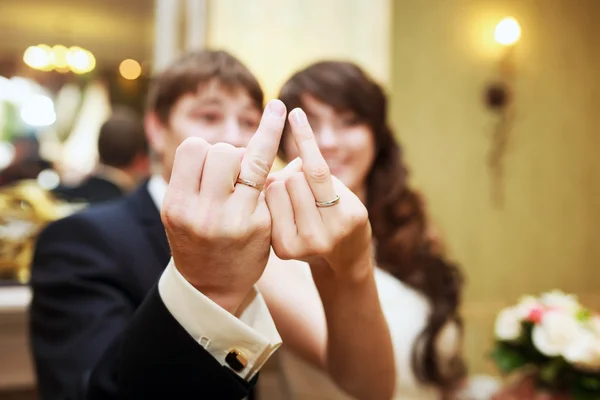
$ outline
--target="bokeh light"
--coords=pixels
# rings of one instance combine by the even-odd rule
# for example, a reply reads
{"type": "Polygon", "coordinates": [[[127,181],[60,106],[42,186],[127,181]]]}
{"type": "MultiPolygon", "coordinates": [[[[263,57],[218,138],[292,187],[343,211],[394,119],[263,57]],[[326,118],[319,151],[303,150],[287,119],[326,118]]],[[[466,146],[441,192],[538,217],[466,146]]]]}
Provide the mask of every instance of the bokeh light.
{"type": "Polygon", "coordinates": [[[48,96],[36,94],[27,98],[22,105],[20,114],[23,121],[30,126],[38,127],[51,126],[56,120],[56,115],[53,102],[48,96]]]}
{"type": "Polygon", "coordinates": [[[127,59],[122,61],[119,67],[119,71],[122,77],[128,80],[135,80],[141,75],[142,71],[141,65],[135,60],[131,59],[127,59]]]}
{"type": "Polygon", "coordinates": [[[31,80],[21,77],[17,76],[13,76],[6,85],[5,88],[4,98],[8,101],[19,106],[23,104],[30,96],[40,89],[38,84],[31,80]]]}
{"type": "Polygon", "coordinates": [[[93,71],[96,65],[96,60],[94,56],[90,51],[77,46],[69,48],[63,45],[54,45],[53,47],[43,44],[35,46],[31,46],[24,51],[23,59],[26,65],[37,70],[47,71],[56,70],[57,72],[64,73],[72,72],[78,74],[83,74],[93,71]]]}
{"type": "Polygon", "coordinates": [[[5,141],[0,141],[0,169],[2,169],[9,165],[12,162],[15,155],[15,150],[14,146],[10,143],[5,141]]]}
{"type": "Polygon", "coordinates": [[[24,62],[30,67],[36,69],[43,69],[47,67],[50,62],[49,58],[51,54],[41,47],[37,46],[31,46],[25,50],[23,58],[24,62]]]}
{"type": "Polygon", "coordinates": [[[67,58],[68,50],[66,46],[60,45],[56,45],[52,47],[50,59],[51,63],[58,69],[65,68],[68,66],[67,62],[67,58]]]}
{"type": "Polygon", "coordinates": [[[60,177],[57,172],[51,169],[46,169],[41,171],[37,177],[37,181],[39,185],[43,188],[47,190],[52,190],[59,186],[60,182],[60,177]]]}

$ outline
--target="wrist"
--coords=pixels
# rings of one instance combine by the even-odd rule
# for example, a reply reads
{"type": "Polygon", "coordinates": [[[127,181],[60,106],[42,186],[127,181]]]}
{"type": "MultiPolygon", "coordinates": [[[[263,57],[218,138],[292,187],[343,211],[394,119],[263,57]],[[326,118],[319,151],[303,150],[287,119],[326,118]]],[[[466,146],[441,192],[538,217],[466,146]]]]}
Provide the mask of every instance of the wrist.
{"type": "Polygon", "coordinates": [[[196,290],[197,290],[209,299],[220,307],[237,317],[240,312],[240,309],[244,300],[247,295],[241,295],[233,293],[228,293],[224,291],[213,288],[208,288],[204,286],[199,286],[193,285],[196,290]]]}
{"type": "Polygon", "coordinates": [[[213,284],[207,284],[205,279],[198,280],[194,274],[188,274],[187,270],[176,267],[185,280],[198,291],[210,300],[236,317],[241,306],[248,294],[250,289],[244,292],[233,290],[225,285],[213,284]]]}
{"type": "Polygon", "coordinates": [[[312,269],[313,280],[318,291],[325,310],[326,318],[334,318],[337,313],[343,312],[352,304],[362,304],[363,300],[372,295],[377,298],[377,292],[373,262],[366,262],[357,266],[352,274],[336,274],[332,269],[322,269],[318,270],[312,269]]]}
{"type": "Polygon", "coordinates": [[[372,257],[365,257],[365,258],[354,261],[345,265],[335,266],[316,264],[309,264],[311,269],[314,281],[321,281],[324,283],[336,285],[354,285],[364,283],[373,278],[374,268],[374,263],[372,257]]]}

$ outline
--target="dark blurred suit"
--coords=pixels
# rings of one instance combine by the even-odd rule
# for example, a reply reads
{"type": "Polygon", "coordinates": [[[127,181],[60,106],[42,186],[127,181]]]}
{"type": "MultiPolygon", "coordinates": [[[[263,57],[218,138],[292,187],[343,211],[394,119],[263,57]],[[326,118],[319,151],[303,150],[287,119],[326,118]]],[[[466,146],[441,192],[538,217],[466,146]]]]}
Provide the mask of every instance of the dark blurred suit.
{"type": "Polygon", "coordinates": [[[31,340],[41,399],[148,399],[153,398],[176,399],[241,399],[248,395],[254,380],[249,384],[241,380],[230,370],[223,366],[190,336],[166,309],[156,287],[156,282],[169,261],[170,251],[157,208],[145,185],[132,194],[119,200],[96,206],[50,225],[40,236],[33,263],[31,284],[34,292],[30,316],[31,340]]]}
{"type": "Polygon", "coordinates": [[[91,204],[94,204],[116,199],[124,195],[125,191],[120,186],[108,179],[98,176],[92,176],[79,185],[71,187],[62,185],[53,190],[56,195],[62,199],[69,202],[83,202],[91,204]]]}

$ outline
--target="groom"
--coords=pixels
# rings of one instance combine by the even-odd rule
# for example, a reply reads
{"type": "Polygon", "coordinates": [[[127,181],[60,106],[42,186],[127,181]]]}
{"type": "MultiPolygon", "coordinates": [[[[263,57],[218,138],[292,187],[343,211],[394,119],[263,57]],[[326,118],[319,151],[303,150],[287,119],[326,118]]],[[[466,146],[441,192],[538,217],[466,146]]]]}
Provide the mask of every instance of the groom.
{"type": "MultiPolygon", "coordinates": [[[[262,366],[282,343],[262,297],[254,286],[266,265],[270,247],[270,216],[261,190],[274,160],[286,117],[285,105],[278,101],[268,102],[261,120],[263,94],[255,77],[237,60],[225,52],[207,51],[186,55],[156,78],[148,96],[146,130],[151,148],[161,163],[161,174],[155,175],[132,195],[53,223],[41,233],[33,260],[31,284],[34,292],[30,313],[31,341],[41,399],[191,398],[240,399],[249,395],[262,366]],[[234,147],[248,147],[243,151],[234,147]]],[[[340,324],[340,331],[353,333],[340,324]]]]}
{"type": "MultiPolygon", "coordinates": [[[[33,298],[30,313],[31,342],[41,399],[150,398],[185,398],[193,394],[208,398],[239,399],[246,397],[254,384],[256,373],[282,342],[262,298],[252,287],[264,266],[264,257],[253,254],[256,248],[267,250],[270,239],[261,226],[247,225],[243,217],[235,224],[228,223],[229,232],[215,231],[199,246],[191,241],[201,229],[187,224],[195,218],[193,205],[183,203],[191,190],[209,202],[211,212],[218,213],[218,190],[226,180],[227,171],[219,164],[218,145],[213,148],[209,144],[226,141],[235,146],[246,146],[255,132],[261,117],[263,94],[254,76],[233,57],[223,52],[204,52],[187,55],[157,77],[148,95],[146,130],[152,151],[160,160],[162,173],[154,175],[131,195],[118,201],[94,207],[48,226],[39,237],[32,267],[33,298]],[[181,196],[163,215],[169,229],[166,236],[160,213],[169,180],[176,189],[175,196],[181,196]],[[224,243],[231,243],[233,234],[241,245],[228,247],[227,251],[216,250],[224,243]],[[200,178],[208,186],[199,191],[200,178]]],[[[261,132],[276,142],[285,119],[279,107],[275,113],[267,113],[261,132]]],[[[265,164],[250,169],[262,171],[265,176],[251,176],[257,181],[264,180],[275,154],[271,151],[260,155],[265,164]]],[[[241,205],[253,202],[252,196],[258,197],[258,190],[242,185],[235,185],[246,192],[246,197],[238,200],[241,205]]]]}

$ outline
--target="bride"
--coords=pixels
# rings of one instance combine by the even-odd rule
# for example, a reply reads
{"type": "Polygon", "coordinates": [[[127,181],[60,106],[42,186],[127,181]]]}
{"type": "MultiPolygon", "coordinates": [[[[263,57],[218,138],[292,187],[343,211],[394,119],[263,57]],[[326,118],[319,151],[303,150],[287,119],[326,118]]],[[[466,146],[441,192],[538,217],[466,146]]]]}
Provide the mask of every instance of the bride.
{"type": "MultiPolygon", "coordinates": [[[[393,341],[396,372],[395,399],[436,399],[449,397],[465,374],[461,354],[462,325],[458,310],[462,280],[458,269],[441,256],[441,249],[428,225],[423,203],[418,194],[407,187],[407,171],[402,162],[401,151],[386,120],[386,97],[381,87],[354,64],[345,62],[320,62],[294,74],[281,89],[280,98],[290,110],[300,106],[307,114],[321,150],[333,174],[357,195],[367,207],[374,238],[375,276],[381,304],[393,341]]],[[[299,262],[281,261],[273,255],[259,284],[284,343],[280,353],[282,370],[290,395],[295,399],[348,399],[326,373],[326,317],[307,265],[299,262]],[[303,314],[294,319],[304,321],[301,327],[287,315],[292,308],[303,314]]],[[[298,153],[291,135],[284,133],[280,149],[281,156],[288,161],[294,159],[298,153]]]]}

